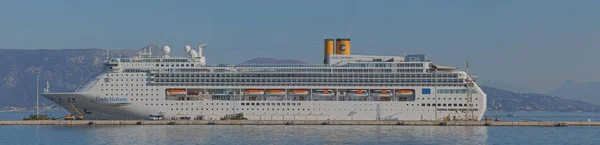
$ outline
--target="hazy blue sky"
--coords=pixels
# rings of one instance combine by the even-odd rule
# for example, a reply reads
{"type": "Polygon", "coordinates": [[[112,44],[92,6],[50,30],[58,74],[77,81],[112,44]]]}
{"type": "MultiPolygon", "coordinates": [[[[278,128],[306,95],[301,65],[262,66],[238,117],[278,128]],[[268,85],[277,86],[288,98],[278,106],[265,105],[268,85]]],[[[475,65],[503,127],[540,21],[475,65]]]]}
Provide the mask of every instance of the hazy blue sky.
{"type": "Polygon", "coordinates": [[[137,49],[151,43],[170,46],[180,52],[185,44],[207,43],[206,55],[209,63],[237,63],[256,57],[265,57],[295,59],[318,64],[322,61],[322,40],[325,32],[332,37],[350,37],[352,41],[352,54],[399,55],[413,53],[424,53],[439,64],[463,67],[466,60],[470,61],[472,74],[477,75],[482,79],[523,85],[535,91],[544,92],[556,87],[566,80],[600,80],[599,57],[600,47],[600,0],[515,0],[483,1],[479,0],[459,1],[357,0],[353,1],[307,0],[298,1],[278,0],[263,1],[255,0],[221,1],[156,1],[152,0],[82,1],[77,0],[69,1],[56,0],[48,1],[0,0],[0,48],[27,49],[49,48],[54,49],[82,48],[137,49]]]}

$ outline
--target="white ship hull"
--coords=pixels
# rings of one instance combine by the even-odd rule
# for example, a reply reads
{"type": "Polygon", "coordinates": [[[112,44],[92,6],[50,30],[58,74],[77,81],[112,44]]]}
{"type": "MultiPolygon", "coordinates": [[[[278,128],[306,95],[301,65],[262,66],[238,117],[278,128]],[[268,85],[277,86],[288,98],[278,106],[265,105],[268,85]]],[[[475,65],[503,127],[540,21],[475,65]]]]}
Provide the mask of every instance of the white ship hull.
{"type": "MultiPolygon", "coordinates": [[[[166,119],[173,119],[181,117],[189,117],[194,118],[198,116],[204,116],[205,119],[217,120],[228,114],[243,113],[245,117],[251,120],[444,120],[446,116],[456,120],[462,120],[466,117],[470,118],[471,115],[466,113],[466,109],[473,109],[475,119],[480,120],[485,112],[485,108],[478,105],[472,108],[466,107],[443,107],[422,106],[421,104],[432,101],[328,101],[271,101],[267,100],[255,101],[234,100],[196,101],[167,101],[156,96],[156,101],[135,100],[134,98],[127,98],[128,100],[121,104],[108,101],[103,101],[97,97],[103,94],[73,93],[49,93],[42,95],[53,100],[65,108],[69,108],[72,103],[83,113],[86,118],[93,120],[97,119],[136,120],[148,118],[148,115],[160,113],[164,114],[166,119]],[[272,104],[267,106],[268,103],[272,104]]],[[[437,96],[441,98],[464,98],[463,94],[452,96],[437,96]]],[[[464,100],[456,101],[445,101],[449,104],[460,103],[464,103],[464,100]]],[[[477,104],[482,104],[486,99],[478,99],[477,104]]],[[[70,109],[70,112],[76,114],[76,111],[70,109]]],[[[423,96],[416,96],[419,98],[427,98],[423,96]]]]}
{"type": "Polygon", "coordinates": [[[82,86],[75,93],[44,93],[43,96],[61,105],[75,115],[81,111],[86,119],[146,119],[153,114],[163,114],[166,119],[199,119],[217,120],[227,115],[242,113],[250,120],[474,120],[481,120],[486,108],[486,94],[475,84],[467,89],[468,78],[465,72],[435,65],[428,61],[408,62],[401,61],[401,57],[333,55],[328,59],[336,64],[318,65],[219,65],[207,66],[203,56],[195,56],[190,58],[152,57],[140,54],[138,58],[126,59],[115,58],[106,62],[106,70],[82,86]],[[78,111],[70,110],[74,105],[78,111]],[[473,101],[468,102],[469,94],[473,101]],[[372,62],[367,60],[380,60],[372,62]]]}

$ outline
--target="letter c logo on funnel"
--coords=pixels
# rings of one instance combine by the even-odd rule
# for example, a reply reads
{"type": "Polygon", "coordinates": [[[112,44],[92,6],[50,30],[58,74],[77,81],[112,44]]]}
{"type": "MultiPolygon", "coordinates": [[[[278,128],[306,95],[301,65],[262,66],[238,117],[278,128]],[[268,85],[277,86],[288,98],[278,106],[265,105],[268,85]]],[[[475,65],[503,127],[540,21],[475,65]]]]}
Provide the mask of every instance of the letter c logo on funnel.
{"type": "Polygon", "coordinates": [[[340,50],[344,52],[346,51],[345,47],[346,45],[345,44],[341,44],[340,46],[340,50]]]}

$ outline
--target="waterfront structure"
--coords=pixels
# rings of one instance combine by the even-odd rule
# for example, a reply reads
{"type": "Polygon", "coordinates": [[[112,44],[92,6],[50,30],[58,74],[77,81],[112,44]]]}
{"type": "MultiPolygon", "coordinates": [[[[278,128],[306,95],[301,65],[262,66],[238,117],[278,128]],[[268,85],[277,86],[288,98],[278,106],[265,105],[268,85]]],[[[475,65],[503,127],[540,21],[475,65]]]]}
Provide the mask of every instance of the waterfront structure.
{"type": "MultiPolygon", "coordinates": [[[[196,119],[217,120],[229,115],[241,113],[250,120],[481,120],[486,108],[486,95],[468,74],[453,67],[442,66],[435,64],[423,55],[389,56],[350,55],[350,39],[344,38],[337,46],[335,54],[332,50],[333,39],[325,39],[324,64],[292,64],[288,65],[270,64],[214,65],[206,64],[206,57],[202,55],[203,44],[195,51],[188,46],[184,47],[187,57],[172,57],[168,46],[163,47],[162,55],[156,56],[149,50],[141,50],[137,56],[132,58],[107,58],[104,71],[83,85],[74,92],[66,93],[50,92],[48,88],[42,95],[66,108],[73,106],[85,115],[86,119],[147,119],[150,114],[163,114],[165,119],[196,119]]],[[[77,111],[71,109],[72,114],[77,111]]]]}

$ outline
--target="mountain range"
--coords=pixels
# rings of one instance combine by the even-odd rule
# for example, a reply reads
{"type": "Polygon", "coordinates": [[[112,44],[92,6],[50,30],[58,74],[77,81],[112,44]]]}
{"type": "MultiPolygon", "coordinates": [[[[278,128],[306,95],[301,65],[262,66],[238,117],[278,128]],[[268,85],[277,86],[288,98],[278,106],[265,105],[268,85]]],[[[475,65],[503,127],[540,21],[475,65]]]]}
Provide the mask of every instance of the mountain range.
{"type": "Polygon", "coordinates": [[[556,96],[560,96],[568,99],[581,100],[587,102],[589,102],[595,104],[600,104],[600,81],[591,81],[583,82],[579,81],[569,80],[560,85],[559,87],[547,93],[547,94],[556,96]]]}
{"type": "MultiPolygon", "coordinates": [[[[0,108],[5,106],[28,107],[35,105],[36,85],[36,72],[39,72],[40,94],[45,85],[48,80],[52,91],[74,91],[82,84],[103,70],[103,62],[106,58],[106,50],[100,49],[66,49],[54,50],[46,49],[32,50],[10,49],[0,49],[0,66],[4,67],[0,71],[0,90],[2,94],[0,97],[0,108]]],[[[126,57],[135,55],[138,50],[120,50],[116,51],[110,50],[111,57],[126,57]]],[[[49,104],[53,103],[41,97],[41,103],[49,104]]]]}
{"type": "Polygon", "coordinates": [[[580,111],[587,112],[591,112],[599,108],[600,105],[597,105],[578,100],[567,99],[555,96],[548,95],[544,94],[532,93],[520,93],[508,91],[487,86],[482,86],[483,91],[487,94],[487,105],[489,110],[492,111],[496,110],[501,111],[541,111],[545,112],[552,111],[569,112],[580,111]]]}
{"type": "Polygon", "coordinates": [[[509,91],[516,92],[526,93],[527,92],[533,92],[524,86],[507,83],[498,81],[486,80],[480,80],[482,81],[478,81],[480,85],[492,87],[509,91]]]}
{"type": "MultiPolygon", "coordinates": [[[[0,72],[0,89],[3,93],[0,97],[0,108],[13,107],[30,107],[35,105],[36,71],[40,71],[40,92],[48,80],[52,92],[68,92],[76,90],[79,86],[102,71],[103,67],[103,63],[107,55],[107,51],[103,49],[59,49],[55,50],[45,49],[32,50],[12,49],[0,49],[0,66],[4,67],[0,72]]],[[[581,101],[573,100],[578,98],[571,97],[567,99],[556,97],[565,95],[562,91],[552,92],[559,95],[554,96],[542,94],[528,93],[518,93],[487,86],[481,87],[488,95],[488,110],[519,111],[589,111],[600,106],[581,101]]],[[[304,62],[296,60],[284,60],[269,58],[255,58],[242,63],[243,64],[303,64],[304,62]]],[[[109,50],[110,57],[128,57],[135,56],[139,50],[133,49],[128,50],[109,50]]],[[[141,49],[151,49],[154,55],[161,55],[162,49],[155,45],[149,45],[141,49]]],[[[41,103],[46,104],[54,104],[54,103],[40,96],[41,103]]],[[[567,97],[575,94],[570,94],[566,93],[567,97]]]]}

